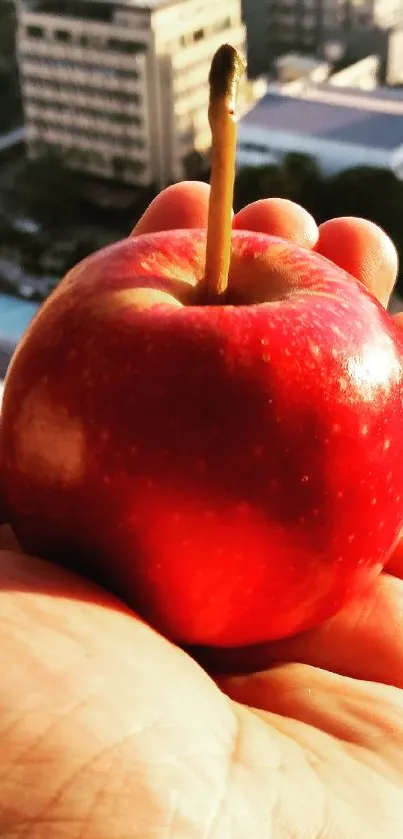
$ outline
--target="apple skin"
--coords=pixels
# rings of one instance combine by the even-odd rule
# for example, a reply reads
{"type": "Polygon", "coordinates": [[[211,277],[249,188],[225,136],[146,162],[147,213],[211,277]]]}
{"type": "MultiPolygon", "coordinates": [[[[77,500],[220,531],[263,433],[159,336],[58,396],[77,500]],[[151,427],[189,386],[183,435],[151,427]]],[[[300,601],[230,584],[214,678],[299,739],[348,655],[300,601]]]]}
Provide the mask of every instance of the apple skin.
{"type": "Polygon", "coordinates": [[[16,535],[25,551],[69,565],[104,582],[154,627],[179,643],[224,646],[245,646],[287,636],[318,624],[364,593],[391,554],[403,526],[403,345],[400,331],[383,308],[360,283],[317,254],[262,234],[234,231],[228,303],[200,306],[197,286],[203,275],[206,232],[191,230],[129,238],[91,256],[72,270],[42,307],[16,351],[5,381],[1,440],[5,503],[16,535]]]}

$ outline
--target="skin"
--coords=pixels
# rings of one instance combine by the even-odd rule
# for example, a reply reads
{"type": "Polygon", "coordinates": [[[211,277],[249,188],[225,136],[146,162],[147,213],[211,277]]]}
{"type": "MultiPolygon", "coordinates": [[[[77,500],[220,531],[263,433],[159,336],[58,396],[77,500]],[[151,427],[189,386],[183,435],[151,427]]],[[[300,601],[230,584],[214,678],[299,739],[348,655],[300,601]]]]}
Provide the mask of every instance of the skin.
{"type": "MultiPolygon", "coordinates": [[[[249,652],[258,672],[242,676],[242,662],[236,652],[224,662],[201,659],[202,666],[164,640],[101,590],[48,564],[22,555],[5,525],[0,564],[0,740],[1,744],[0,835],[6,839],[149,839],[245,839],[379,839],[399,839],[403,834],[403,555],[400,548],[363,603],[353,605],[317,629],[293,639],[249,652]]],[[[234,220],[234,226],[280,235],[335,259],[367,285],[385,302],[396,279],[396,253],[383,232],[363,220],[337,219],[317,228],[305,211],[285,201],[271,199],[244,209],[234,220]]],[[[208,188],[202,184],[181,184],[166,190],[148,209],[132,235],[174,227],[204,226],[207,218],[208,188]]]]}

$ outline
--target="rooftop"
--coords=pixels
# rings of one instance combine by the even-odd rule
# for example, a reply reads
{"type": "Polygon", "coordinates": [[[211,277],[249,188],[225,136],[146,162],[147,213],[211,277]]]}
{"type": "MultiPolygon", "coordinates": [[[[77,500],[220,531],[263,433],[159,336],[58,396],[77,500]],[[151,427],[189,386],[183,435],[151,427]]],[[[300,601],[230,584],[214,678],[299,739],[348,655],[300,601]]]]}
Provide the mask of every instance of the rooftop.
{"type": "Polygon", "coordinates": [[[275,62],[276,67],[282,69],[291,67],[300,69],[303,72],[310,72],[313,70],[326,64],[323,60],[314,58],[314,57],[294,52],[290,52],[282,55],[277,58],[275,62]]]}
{"type": "Polygon", "coordinates": [[[403,102],[361,95],[361,91],[348,95],[337,89],[333,91],[314,88],[298,97],[268,93],[242,118],[241,123],[246,126],[254,126],[274,131],[282,131],[324,139],[330,139],[355,145],[369,146],[389,151],[403,145],[403,102]]]}
{"type": "Polygon", "coordinates": [[[378,86],[369,90],[351,86],[339,86],[332,83],[332,79],[319,84],[304,89],[300,95],[304,98],[312,99],[330,104],[341,104],[351,107],[355,107],[363,110],[376,111],[380,111],[384,113],[390,113],[403,114],[403,90],[393,88],[378,86]]]}

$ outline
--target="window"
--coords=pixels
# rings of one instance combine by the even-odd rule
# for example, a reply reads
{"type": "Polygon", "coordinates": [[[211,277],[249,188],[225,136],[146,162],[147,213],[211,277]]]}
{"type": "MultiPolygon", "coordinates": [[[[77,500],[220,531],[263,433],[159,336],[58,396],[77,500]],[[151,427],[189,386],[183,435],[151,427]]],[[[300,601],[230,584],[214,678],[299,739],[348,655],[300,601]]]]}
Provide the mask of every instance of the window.
{"type": "Polygon", "coordinates": [[[64,30],[55,30],[54,35],[55,39],[63,43],[68,43],[70,40],[70,33],[64,30]]]}
{"type": "Polygon", "coordinates": [[[69,124],[68,126],[60,122],[60,120],[50,115],[38,115],[31,118],[31,124],[38,129],[47,131],[52,130],[70,135],[95,142],[100,141],[105,141],[109,144],[113,144],[118,148],[122,150],[130,150],[137,149],[141,150],[145,148],[145,144],[143,140],[126,136],[115,136],[104,130],[96,130],[93,128],[81,127],[69,124]]]}
{"type": "Polygon", "coordinates": [[[43,29],[42,27],[36,26],[28,26],[27,29],[27,33],[29,37],[36,38],[42,38],[44,34],[43,29]]]}
{"type": "Polygon", "coordinates": [[[91,163],[99,167],[101,167],[105,166],[106,161],[104,155],[98,152],[93,151],[88,153],[88,159],[89,163],[91,163]]]}
{"type": "Polygon", "coordinates": [[[98,72],[104,76],[108,76],[118,79],[125,79],[136,80],[138,77],[138,71],[133,67],[129,69],[125,69],[111,68],[104,65],[80,61],[72,61],[65,59],[50,59],[36,55],[27,50],[20,54],[22,58],[29,60],[31,64],[52,69],[81,70],[89,71],[94,73],[98,72]]]}
{"type": "Polygon", "coordinates": [[[134,160],[129,160],[131,161],[126,161],[125,167],[128,172],[131,172],[135,174],[139,174],[145,170],[145,165],[142,161],[134,160]]]}
{"type": "MultiPolygon", "coordinates": [[[[68,117],[82,117],[98,119],[102,120],[111,124],[120,125],[130,125],[138,127],[142,126],[142,121],[140,117],[134,114],[116,113],[111,113],[106,110],[100,110],[96,108],[88,107],[72,106],[68,103],[64,104],[63,102],[53,100],[46,97],[42,97],[35,95],[28,98],[27,104],[43,108],[48,108],[52,111],[63,114],[68,117]]],[[[143,140],[132,140],[137,143],[139,148],[143,147],[143,140]]],[[[54,89],[49,83],[48,90],[54,89]]],[[[73,93],[75,88],[72,88],[73,93]]]]}
{"type": "MultiPolygon", "coordinates": [[[[46,78],[46,80],[33,78],[31,70],[22,67],[24,78],[24,82],[35,83],[35,87],[42,89],[47,92],[64,93],[68,93],[89,96],[93,97],[98,96],[111,102],[117,102],[126,103],[131,106],[139,105],[143,102],[139,95],[125,91],[109,91],[104,87],[64,83],[46,78]]],[[[131,114],[130,118],[136,126],[141,124],[141,118],[135,114],[131,114]]],[[[122,116],[122,122],[125,121],[125,116],[122,116]]]]}
{"type": "Polygon", "coordinates": [[[189,145],[189,144],[194,142],[195,138],[195,132],[193,128],[190,128],[180,133],[180,138],[179,138],[181,143],[185,145],[189,145]]]}
{"type": "Polygon", "coordinates": [[[112,51],[125,54],[132,54],[136,53],[139,49],[139,44],[135,42],[123,40],[114,39],[110,38],[108,44],[108,46],[112,51]]]}
{"type": "Polygon", "coordinates": [[[231,24],[231,19],[230,17],[226,17],[226,18],[215,23],[214,24],[212,28],[214,32],[220,32],[229,28],[230,28],[231,24]]]}

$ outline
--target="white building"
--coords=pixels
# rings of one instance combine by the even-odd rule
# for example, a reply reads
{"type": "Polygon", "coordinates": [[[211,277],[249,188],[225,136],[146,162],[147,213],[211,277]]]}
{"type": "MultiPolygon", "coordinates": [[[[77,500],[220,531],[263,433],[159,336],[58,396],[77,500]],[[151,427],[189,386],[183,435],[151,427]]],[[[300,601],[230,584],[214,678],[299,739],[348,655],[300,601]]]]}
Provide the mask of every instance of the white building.
{"type": "Polygon", "coordinates": [[[314,158],[324,174],[331,175],[356,166],[390,168],[399,176],[403,176],[403,96],[389,95],[388,90],[368,91],[336,88],[329,84],[305,89],[297,95],[285,95],[270,91],[240,120],[238,139],[237,162],[238,169],[247,166],[255,166],[280,162],[287,153],[294,152],[309,155],[314,158]]]}
{"type": "Polygon", "coordinates": [[[267,0],[267,28],[269,48],[274,55],[279,55],[292,49],[326,56],[328,49],[339,45],[341,52],[347,47],[353,56],[360,57],[360,42],[365,41],[370,32],[376,30],[388,30],[401,22],[403,15],[402,0],[267,0]]]}
{"type": "Polygon", "coordinates": [[[376,90],[378,87],[378,82],[380,75],[380,67],[381,63],[379,55],[370,55],[361,60],[347,66],[330,76],[328,80],[331,86],[343,88],[354,88],[364,90],[376,90]]]}
{"type": "Polygon", "coordinates": [[[312,57],[291,52],[292,53],[286,53],[275,60],[275,69],[277,81],[279,85],[286,85],[298,82],[320,83],[325,81],[329,76],[331,69],[330,65],[326,62],[312,57]]]}
{"type": "Polygon", "coordinates": [[[370,55],[336,72],[332,72],[332,68],[329,63],[295,53],[287,53],[277,59],[275,63],[276,77],[275,81],[268,82],[266,92],[272,92],[284,94],[290,96],[298,96],[306,90],[317,86],[328,86],[338,88],[352,88],[367,91],[380,90],[378,83],[380,64],[380,58],[376,55],[370,55]]]}
{"type": "MultiPolygon", "coordinates": [[[[392,29],[403,22],[403,9],[402,0],[242,0],[244,19],[247,27],[248,41],[248,59],[251,73],[257,75],[267,72],[275,58],[291,51],[300,52],[334,62],[346,53],[351,60],[363,58],[373,52],[382,52],[383,58],[392,29]]],[[[400,38],[394,47],[397,61],[402,53],[402,42],[400,38]]]]}
{"type": "Polygon", "coordinates": [[[154,183],[161,187],[184,176],[184,162],[194,151],[205,152],[211,144],[207,113],[209,92],[208,75],[212,56],[221,43],[228,41],[245,52],[245,29],[242,23],[240,2],[232,0],[94,0],[18,0],[18,53],[29,155],[34,157],[50,146],[62,151],[71,166],[91,174],[119,181],[143,185],[154,183]]]}

